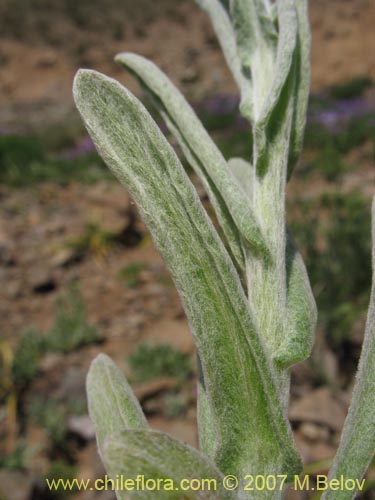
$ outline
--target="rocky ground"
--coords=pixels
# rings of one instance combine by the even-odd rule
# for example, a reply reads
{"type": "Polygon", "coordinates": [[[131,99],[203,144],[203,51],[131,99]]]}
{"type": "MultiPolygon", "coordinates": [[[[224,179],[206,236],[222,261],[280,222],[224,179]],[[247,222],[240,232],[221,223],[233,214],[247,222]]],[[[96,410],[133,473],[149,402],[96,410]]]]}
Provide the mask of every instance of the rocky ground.
{"type": "MultiPolygon", "coordinates": [[[[79,67],[88,67],[102,71],[121,80],[133,91],[139,92],[135,82],[113,63],[114,54],[125,51],[135,52],[150,58],[169,74],[182,90],[194,101],[213,94],[236,91],[207,17],[192,0],[159,0],[157,9],[147,0],[113,0],[109,3],[102,0],[74,2],[67,0],[64,8],[57,3],[47,9],[37,0],[19,0],[21,6],[15,10],[11,0],[3,0],[0,10],[3,34],[0,51],[0,65],[2,76],[0,83],[0,127],[11,130],[39,125],[48,118],[49,122],[64,119],[72,110],[71,86],[74,74],[79,67]]],[[[310,14],[313,37],[312,58],[312,87],[313,91],[357,77],[367,76],[375,78],[375,69],[371,48],[374,44],[373,20],[375,16],[375,4],[370,0],[332,1],[316,0],[310,3],[310,14]]]]}

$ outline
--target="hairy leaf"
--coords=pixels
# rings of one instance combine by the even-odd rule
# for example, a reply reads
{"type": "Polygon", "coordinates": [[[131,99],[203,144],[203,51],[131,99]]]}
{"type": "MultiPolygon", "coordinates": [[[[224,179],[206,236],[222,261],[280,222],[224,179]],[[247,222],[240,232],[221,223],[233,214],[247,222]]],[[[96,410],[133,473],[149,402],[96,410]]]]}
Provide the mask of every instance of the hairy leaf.
{"type": "MultiPolygon", "coordinates": [[[[156,100],[158,106],[161,110],[169,125],[172,125],[172,132],[177,133],[177,138],[181,141],[185,151],[189,151],[189,158],[197,172],[204,182],[206,187],[210,184],[215,187],[216,192],[220,194],[219,200],[211,188],[211,199],[215,208],[225,203],[239,231],[255,253],[266,257],[268,253],[267,247],[257,222],[252,212],[248,199],[241,190],[236,180],[229,170],[225,160],[213,142],[190,106],[185,99],[163,72],[151,62],[140,56],[133,54],[120,54],[115,59],[137,76],[141,82],[156,100]]],[[[230,219],[226,225],[230,226],[230,219]]],[[[223,213],[220,220],[223,221],[223,213]]]]}
{"type": "Polygon", "coordinates": [[[237,52],[236,41],[230,19],[224,5],[218,0],[196,0],[200,7],[206,11],[209,15],[214,29],[222,48],[227,63],[232,72],[233,76],[239,87],[241,89],[243,82],[242,83],[243,78],[240,60],[239,60],[237,52]]]}
{"type": "Polygon", "coordinates": [[[95,427],[98,445],[100,451],[104,441],[110,434],[131,428],[140,428],[147,427],[147,422],[137,399],[122,373],[108,356],[100,353],[91,364],[87,379],[87,392],[89,413],[95,427]]]}
{"type": "Polygon", "coordinates": [[[117,82],[93,71],[80,71],[75,80],[74,93],[77,106],[98,149],[110,168],[130,192],[153,236],[156,244],[170,269],[180,294],[193,331],[202,365],[204,381],[211,412],[217,429],[217,443],[213,458],[222,472],[243,473],[250,471],[261,473],[295,473],[299,469],[300,461],[291,441],[289,426],[278,398],[275,381],[257,331],[252,321],[250,310],[236,271],[221,241],[202,207],[198,196],[173,150],[141,103],[117,82]]]}
{"type": "Polygon", "coordinates": [[[229,168],[237,180],[239,184],[246,194],[249,199],[251,204],[253,184],[254,184],[254,169],[252,165],[244,159],[235,157],[228,160],[228,164],[229,168]]]}
{"type": "MultiPolygon", "coordinates": [[[[345,422],[339,447],[329,474],[329,479],[342,477],[361,480],[365,473],[375,452],[374,412],[375,404],[375,284],[375,197],[372,206],[372,232],[373,250],[372,255],[373,281],[365,333],[356,381],[348,414],[345,422]]],[[[324,493],[322,498],[326,500],[349,500],[354,498],[358,491],[358,487],[352,491],[346,489],[335,491],[329,489],[324,493]]]]}
{"type": "Polygon", "coordinates": [[[242,246],[242,237],[233,219],[223,198],[210,177],[207,173],[203,165],[200,160],[189,147],[178,129],[167,114],[162,111],[160,111],[169,129],[177,139],[184,154],[188,162],[194,169],[201,180],[205,190],[209,197],[211,204],[215,211],[217,219],[222,229],[231,252],[231,254],[235,260],[242,274],[244,273],[245,265],[245,261],[242,246]]]}
{"type": "Polygon", "coordinates": [[[298,32],[296,52],[295,56],[296,64],[295,98],[294,107],[294,113],[289,156],[288,178],[290,178],[295,164],[302,148],[303,139],[305,126],[309,92],[310,88],[310,54],[311,38],[308,17],[308,5],[307,0],[295,0],[298,22],[298,32]]]}
{"type": "Polygon", "coordinates": [[[290,234],[287,239],[286,256],[287,278],[287,318],[284,337],[281,344],[273,358],[283,367],[287,367],[308,357],[311,351],[314,341],[317,318],[317,310],[306,269],[301,255],[298,251],[290,234]]]}
{"type": "Polygon", "coordinates": [[[240,108],[243,115],[250,120],[256,121],[259,115],[260,110],[267,95],[272,81],[277,39],[277,33],[265,5],[262,0],[230,0],[230,13],[236,39],[237,46],[237,50],[241,64],[245,82],[249,88],[249,92],[243,91],[240,108]]]}
{"type": "Polygon", "coordinates": [[[145,486],[149,485],[149,491],[116,491],[119,500],[137,499],[174,500],[188,499],[217,500],[229,500],[235,498],[231,492],[225,490],[222,484],[223,477],[214,464],[192,447],[184,444],[164,433],[152,430],[131,430],[112,435],[106,442],[104,448],[104,460],[107,470],[112,478],[124,477],[135,482],[140,475],[144,476],[145,486]],[[189,488],[191,480],[197,480],[192,483],[193,488],[197,488],[202,479],[207,479],[212,481],[202,485],[198,491],[189,488]]]}
{"type": "Polygon", "coordinates": [[[265,99],[254,126],[255,148],[255,155],[254,159],[257,172],[263,175],[265,170],[268,166],[267,161],[263,158],[266,153],[266,147],[275,133],[271,128],[277,126],[285,120],[284,114],[289,102],[282,103],[282,101],[294,100],[294,94],[288,88],[285,92],[285,86],[294,87],[294,72],[291,76],[292,67],[297,40],[297,31],[298,27],[296,10],[294,4],[296,0],[279,0],[277,3],[278,8],[279,28],[279,35],[276,58],[271,87],[265,99]]]}

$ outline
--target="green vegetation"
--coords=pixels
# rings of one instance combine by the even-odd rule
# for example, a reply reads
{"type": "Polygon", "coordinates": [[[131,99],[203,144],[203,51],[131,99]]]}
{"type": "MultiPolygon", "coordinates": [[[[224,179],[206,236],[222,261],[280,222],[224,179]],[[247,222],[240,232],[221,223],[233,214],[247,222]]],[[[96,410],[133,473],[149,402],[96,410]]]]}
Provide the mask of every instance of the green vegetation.
{"type": "Polygon", "coordinates": [[[54,446],[64,447],[67,433],[67,410],[65,405],[61,402],[55,399],[33,398],[28,405],[28,412],[33,422],[46,430],[50,443],[54,446]]]}
{"type": "Polygon", "coordinates": [[[184,394],[176,393],[175,392],[166,394],[165,399],[165,404],[166,408],[165,411],[165,415],[170,418],[177,418],[182,416],[186,411],[189,405],[189,401],[184,394]]]}
{"type": "Polygon", "coordinates": [[[21,470],[26,468],[27,464],[27,453],[26,444],[21,440],[17,445],[14,451],[10,454],[0,456],[0,469],[2,468],[14,470],[21,470]]]}
{"type": "MultiPolygon", "coordinates": [[[[63,460],[59,460],[52,462],[48,471],[45,478],[49,480],[49,481],[62,479],[64,481],[71,481],[77,477],[77,468],[73,466],[67,462],[63,460]]],[[[73,491],[68,491],[60,488],[56,491],[52,491],[48,490],[49,497],[58,499],[63,498],[70,496],[73,491]]]]}
{"type": "Polygon", "coordinates": [[[235,130],[231,131],[227,131],[215,137],[217,144],[223,155],[226,160],[233,157],[252,158],[252,137],[249,130],[235,130]]]}
{"type": "MultiPolygon", "coordinates": [[[[324,194],[320,199],[302,203],[303,217],[303,222],[292,221],[292,226],[298,243],[302,248],[320,312],[320,321],[326,332],[329,341],[332,347],[339,351],[343,348],[343,341],[350,339],[355,321],[366,311],[371,283],[371,277],[368,271],[371,259],[371,246],[368,236],[370,229],[370,211],[364,199],[356,193],[346,194],[324,194]]],[[[300,208],[302,201],[297,201],[300,208]]]]}
{"type": "Polygon", "coordinates": [[[141,281],[141,273],[146,270],[150,269],[150,266],[146,263],[139,262],[135,262],[122,267],[119,271],[118,275],[121,280],[123,280],[126,285],[131,288],[134,288],[140,285],[141,281]]]}
{"type": "Polygon", "coordinates": [[[81,252],[91,252],[97,255],[102,255],[106,254],[108,250],[112,247],[115,241],[115,235],[112,233],[102,228],[98,223],[93,222],[88,224],[87,223],[84,233],[80,236],[74,239],[69,242],[69,246],[81,252]]]}
{"type": "Polygon", "coordinates": [[[36,374],[39,367],[39,361],[41,356],[45,350],[45,339],[43,335],[35,329],[30,329],[24,333],[19,342],[15,351],[13,360],[12,369],[13,381],[16,386],[23,386],[30,382],[36,374]]]}
{"type": "Polygon", "coordinates": [[[311,123],[306,127],[305,140],[305,144],[306,148],[315,149],[334,148],[338,153],[345,154],[357,147],[361,145],[367,140],[375,141],[375,129],[374,125],[375,113],[369,113],[365,115],[353,118],[343,127],[341,131],[336,132],[332,132],[321,123],[311,123]]]}
{"type": "Polygon", "coordinates": [[[353,79],[331,87],[330,90],[330,94],[333,98],[338,99],[349,99],[360,96],[364,93],[365,90],[373,84],[372,80],[366,76],[354,78],[353,79]]]}
{"type": "Polygon", "coordinates": [[[61,182],[68,182],[74,180],[86,183],[90,183],[102,179],[113,179],[103,167],[103,163],[95,152],[83,153],[70,158],[61,155],[52,154],[50,150],[46,150],[47,143],[36,137],[12,136],[0,136],[0,183],[14,187],[28,186],[48,181],[61,182]]]}
{"type": "Polygon", "coordinates": [[[96,328],[87,321],[84,303],[81,294],[77,288],[72,288],[58,299],[56,320],[51,329],[45,335],[34,328],[27,331],[23,334],[15,351],[12,366],[12,371],[13,383],[19,388],[23,387],[29,383],[38,372],[40,358],[46,352],[52,351],[65,353],[73,351],[85,345],[97,342],[101,339],[96,328]]]}
{"type": "Polygon", "coordinates": [[[166,344],[153,345],[145,343],[140,345],[128,359],[135,380],[140,381],[145,381],[160,376],[166,376],[175,377],[180,380],[186,380],[192,373],[192,369],[189,356],[177,350],[166,344]]]}
{"type": "Polygon", "coordinates": [[[302,173],[303,177],[313,173],[318,173],[325,179],[330,182],[337,182],[341,180],[343,175],[348,169],[348,167],[343,159],[343,156],[335,148],[329,145],[316,151],[315,157],[307,164],[302,173]]]}
{"type": "Polygon", "coordinates": [[[74,287],[67,293],[61,296],[58,302],[58,310],[56,320],[54,325],[48,333],[46,337],[46,350],[61,352],[71,352],[82,346],[98,342],[100,339],[97,329],[87,321],[84,303],[81,295],[78,289],[74,287]]]}

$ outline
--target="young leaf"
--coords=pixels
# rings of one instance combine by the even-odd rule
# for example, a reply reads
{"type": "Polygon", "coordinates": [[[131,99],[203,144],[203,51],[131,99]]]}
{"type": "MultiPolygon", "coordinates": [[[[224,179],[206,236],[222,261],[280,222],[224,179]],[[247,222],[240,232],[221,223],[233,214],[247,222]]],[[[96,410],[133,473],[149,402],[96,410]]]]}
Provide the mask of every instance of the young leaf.
{"type": "Polygon", "coordinates": [[[238,56],[237,51],[236,39],[228,12],[229,6],[219,0],[196,0],[199,5],[209,14],[213,26],[218,39],[221,45],[226,61],[241,92],[241,106],[247,110],[247,114],[251,120],[253,116],[252,105],[252,85],[250,75],[243,71],[241,62],[238,56]]]}
{"type": "Polygon", "coordinates": [[[277,39],[277,33],[273,23],[262,0],[230,0],[230,14],[235,33],[238,54],[242,68],[242,74],[246,77],[248,86],[252,95],[249,99],[247,94],[243,93],[240,109],[243,115],[250,120],[258,118],[260,110],[269,91],[273,76],[273,71],[277,39]],[[249,84],[251,81],[251,88],[249,84]]]}
{"type": "Polygon", "coordinates": [[[308,17],[308,5],[307,0],[295,0],[298,22],[298,33],[295,59],[296,63],[295,98],[294,107],[294,113],[291,137],[288,173],[288,178],[290,178],[295,164],[301,151],[302,147],[306,118],[310,85],[310,54],[311,38],[308,17]]]}
{"type": "Polygon", "coordinates": [[[274,77],[272,82],[272,86],[265,102],[264,103],[257,122],[265,126],[279,100],[282,90],[287,81],[292,65],[293,57],[297,40],[297,32],[298,28],[297,15],[295,7],[295,0],[281,0],[277,1],[279,25],[280,28],[277,47],[277,53],[274,71],[274,77]]]}
{"type": "Polygon", "coordinates": [[[232,262],[206,213],[203,209],[198,196],[173,150],[141,103],[117,82],[93,71],[80,71],[75,79],[74,93],[77,106],[98,149],[110,168],[130,192],[153,236],[156,244],[170,269],[180,294],[193,331],[202,365],[204,381],[211,412],[217,429],[217,445],[213,457],[220,470],[229,473],[248,473],[249,468],[253,473],[297,473],[300,466],[300,460],[292,444],[289,426],[279,400],[270,364],[251,317],[251,313],[239,279],[232,262]]]}
{"type": "Polygon", "coordinates": [[[285,116],[280,116],[280,110],[287,109],[288,103],[283,104],[282,99],[289,100],[293,102],[294,96],[290,89],[285,90],[286,86],[294,87],[294,74],[291,76],[294,55],[296,47],[298,26],[297,21],[297,15],[295,7],[295,0],[279,0],[277,3],[280,30],[277,49],[277,55],[275,63],[271,87],[255,121],[254,128],[255,145],[254,154],[254,160],[257,171],[260,175],[264,175],[264,171],[268,166],[264,158],[267,144],[271,139],[270,135],[275,135],[273,131],[269,129],[273,126],[277,126],[285,120],[285,116]]]}
{"type": "Polygon", "coordinates": [[[244,273],[245,265],[244,253],[242,247],[242,238],[223,198],[210,177],[200,160],[188,146],[180,132],[171,120],[168,115],[161,111],[162,116],[169,129],[177,139],[184,154],[187,160],[199,177],[210,200],[212,207],[214,208],[217,219],[222,229],[231,253],[238,267],[242,274],[244,273]]]}
{"type": "Polygon", "coordinates": [[[106,441],[104,448],[104,462],[109,475],[114,479],[125,476],[127,480],[136,482],[140,475],[144,476],[145,488],[139,491],[135,489],[129,492],[118,489],[116,493],[119,500],[138,499],[143,500],[149,498],[157,500],[181,500],[182,498],[192,500],[230,500],[235,498],[235,494],[225,490],[222,485],[223,477],[216,467],[205,457],[192,447],[184,444],[164,433],[152,430],[136,430],[132,430],[114,434],[106,441]],[[192,480],[197,480],[192,483],[193,488],[197,488],[202,480],[210,480],[210,483],[204,483],[197,491],[189,488],[192,480]],[[152,479],[160,487],[153,487],[152,479]],[[150,491],[146,490],[148,484],[150,491]]]}
{"type": "Polygon", "coordinates": [[[301,255],[297,249],[291,235],[288,233],[286,252],[287,282],[287,318],[285,332],[281,345],[274,356],[275,361],[282,367],[287,367],[305,359],[309,356],[313,345],[317,319],[317,310],[306,269],[301,255]]]}
{"type": "Polygon", "coordinates": [[[264,257],[268,256],[267,246],[247,198],[228,168],[225,160],[195,114],[193,110],[179,91],[159,68],[150,61],[135,54],[126,53],[117,56],[116,61],[122,64],[129,70],[135,74],[147,90],[151,93],[163,115],[167,120],[167,124],[172,125],[172,132],[178,132],[177,137],[182,142],[182,146],[190,152],[189,158],[199,159],[200,168],[197,167],[197,161],[192,162],[193,168],[197,168],[198,175],[204,180],[206,187],[210,182],[221,196],[220,200],[213,200],[213,205],[225,203],[239,231],[255,253],[264,257]]]}
{"type": "Polygon", "coordinates": [[[234,157],[229,159],[228,162],[229,169],[237,180],[239,184],[246,194],[249,199],[251,204],[253,184],[254,184],[254,176],[255,174],[253,166],[245,160],[241,158],[234,157]]]}
{"type": "Polygon", "coordinates": [[[243,77],[242,74],[241,64],[237,54],[236,41],[230,19],[224,5],[218,0],[196,0],[197,4],[209,14],[214,29],[222,48],[227,63],[232,72],[233,76],[239,87],[241,90],[243,77]]]}
{"type": "MultiPolygon", "coordinates": [[[[374,411],[375,401],[375,280],[375,196],[372,205],[372,241],[373,249],[372,256],[373,282],[361,356],[350,406],[343,430],[339,447],[329,474],[329,479],[342,477],[361,480],[364,475],[375,452],[374,411]]],[[[322,499],[327,500],[349,500],[354,498],[358,491],[358,487],[352,491],[346,489],[335,491],[329,489],[324,493],[322,499]]]]}
{"type": "Polygon", "coordinates": [[[91,364],[86,383],[87,391],[89,413],[95,427],[98,445],[100,451],[105,440],[110,435],[121,430],[125,430],[131,428],[140,428],[147,427],[147,422],[137,399],[122,373],[108,356],[100,353],[91,364]]]}

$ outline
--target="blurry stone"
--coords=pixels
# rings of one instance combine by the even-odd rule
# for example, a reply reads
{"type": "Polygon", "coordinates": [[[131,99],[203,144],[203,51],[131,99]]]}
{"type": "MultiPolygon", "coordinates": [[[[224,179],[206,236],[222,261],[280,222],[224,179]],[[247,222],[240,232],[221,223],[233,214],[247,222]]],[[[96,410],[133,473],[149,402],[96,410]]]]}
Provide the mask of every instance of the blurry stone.
{"type": "Polygon", "coordinates": [[[58,58],[57,59],[57,54],[53,51],[48,51],[44,53],[37,59],[36,63],[36,67],[39,68],[43,69],[50,68],[56,65],[58,58]]]}
{"type": "Polygon", "coordinates": [[[28,282],[30,286],[35,293],[42,293],[40,294],[48,293],[56,289],[56,284],[54,279],[49,270],[32,267],[28,275],[28,282]]]}
{"type": "Polygon", "coordinates": [[[320,426],[310,422],[303,422],[299,428],[299,431],[303,436],[312,441],[327,441],[330,436],[329,430],[325,427],[320,426]]]}
{"type": "Polygon", "coordinates": [[[39,368],[40,372],[50,372],[57,369],[62,367],[65,358],[63,354],[50,352],[45,355],[41,360],[39,364],[39,368]]]}
{"type": "Polygon", "coordinates": [[[68,430],[72,433],[76,435],[85,441],[90,441],[95,440],[95,430],[94,425],[88,415],[81,416],[71,416],[68,420],[68,430]]]}
{"type": "Polygon", "coordinates": [[[7,297],[11,299],[15,299],[21,296],[23,287],[21,281],[10,281],[12,282],[8,282],[6,287],[5,290],[7,297]]]}
{"type": "Polygon", "coordinates": [[[1,500],[30,500],[32,497],[33,487],[36,479],[30,474],[24,471],[16,471],[5,469],[0,471],[0,496],[1,500]]]}
{"type": "Polygon", "coordinates": [[[343,404],[336,399],[329,388],[324,387],[315,390],[307,394],[297,401],[292,403],[289,414],[290,420],[293,422],[313,422],[321,425],[325,425],[334,431],[338,431],[342,428],[346,415],[346,410],[343,404]]]}
{"type": "MultiPolygon", "coordinates": [[[[314,442],[305,439],[305,438],[298,430],[294,435],[297,448],[301,454],[302,458],[304,464],[309,464],[333,458],[335,451],[335,446],[331,444],[318,441],[314,442]]],[[[326,472],[325,469],[317,472],[322,473],[326,472]]]]}
{"type": "Polygon", "coordinates": [[[86,369],[80,368],[74,366],[69,368],[65,372],[63,377],[61,381],[61,385],[56,393],[56,397],[63,399],[72,399],[76,398],[78,401],[86,392],[86,369]]]}
{"type": "Polygon", "coordinates": [[[193,83],[197,82],[199,78],[199,74],[196,68],[188,67],[189,68],[185,68],[181,76],[181,82],[184,83],[193,83]]]}
{"type": "Polygon", "coordinates": [[[74,248],[63,248],[56,252],[50,261],[51,267],[65,267],[70,265],[74,263],[78,263],[82,258],[82,254],[78,250],[74,248]]]}
{"type": "Polygon", "coordinates": [[[160,377],[144,383],[138,384],[133,388],[136,396],[139,401],[142,402],[147,399],[155,396],[163,392],[169,391],[175,388],[177,384],[176,379],[169,377],[160,377]]]}

